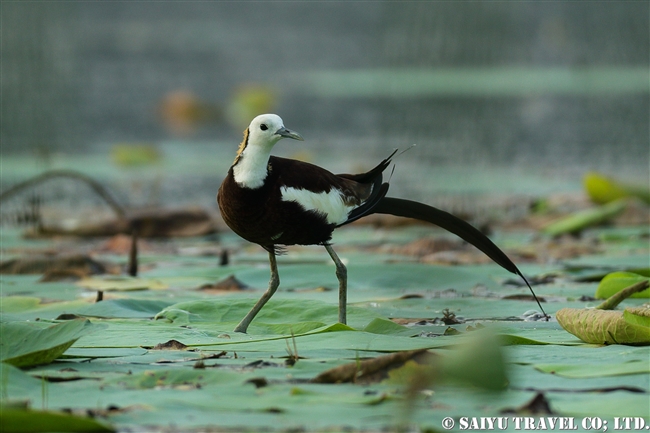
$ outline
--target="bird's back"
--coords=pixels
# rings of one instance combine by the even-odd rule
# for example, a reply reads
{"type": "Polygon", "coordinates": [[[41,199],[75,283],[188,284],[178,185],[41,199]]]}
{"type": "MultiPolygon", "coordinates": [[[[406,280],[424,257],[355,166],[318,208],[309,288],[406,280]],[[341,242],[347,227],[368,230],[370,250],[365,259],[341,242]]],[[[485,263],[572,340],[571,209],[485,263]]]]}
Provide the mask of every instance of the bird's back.
{"type": "Polygon", "coordinates": [[[332,231],[337,227],[349,222],[351,214],[359,218],[359,209],[369,208],[386,194],[381,192],[381,173],[387,164],[379,166],[367,173],[356,175],[336,175],[318,166],[301,161],[271,156],[267,168],[267,176],[262,186],[255,189],[242,187],[235,182],[232,167],[219,189],[218,202],[224,220],[232,230],[248,241],[259,244],[269,250],[275,245],[308,245],[327,243],[331,238],[332,231]]]}

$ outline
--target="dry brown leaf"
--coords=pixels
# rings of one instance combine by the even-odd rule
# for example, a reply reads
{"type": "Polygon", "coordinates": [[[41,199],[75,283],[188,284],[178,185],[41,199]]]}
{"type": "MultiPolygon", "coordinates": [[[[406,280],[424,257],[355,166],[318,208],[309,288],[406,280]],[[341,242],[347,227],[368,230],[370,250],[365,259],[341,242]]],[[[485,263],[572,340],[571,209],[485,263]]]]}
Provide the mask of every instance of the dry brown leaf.
{"type": "Polygon", "coordinates": [[[433,354],[424,349],[417,350],[398,352],[361,361],[353,362],[329,369],[321,373],[310,381],[313,383],[347,383],[351,382],[363,384],[374,383],[379,382],[387,378],[390,371],[400,367],[410,360],[420,363],[426,362],[433,354]]]}
{"type": "Polygon", "coordinates": [[[248,286],[239,280],[233,275],[228,276],[228,277],[213,284],[207,284],[200,287],[199,290],[210,293],[214,292],[233,291],[239,291],[248,288],[248,286]]]}
{"type": "Polygon", "coordinates": [[[187,350],[188,346],[176,340],[172,339],[164,343],[160,343],[153,347],[152,350],[187,350]]]}
{"type": "Polygon", "coordinates": [[[69,229],[61,227],[51,226],[40,227],[36,232],[29,233],[28,236],[32,237],[61,235],[86,237],[107,236],[112,236],[120,233],[125,234],[130,234],[136,229],[139,237],[176,237],[199,236],[215,232],[215,225],[211,217],[205,210],[196,208],[188,208],[186,209],[151,209],[137,212],[122,218],[112,219],[99,223],[80,225],[69,229]]]}
{"type": "Polygon", "coordinates": [[[59,279],[73,277],[80,278],[88,276],[109,273],[119,273],[119,267],[110,264],[99,262],[86,255],[80,254],[72,254],[70,255],[47,255],[17,258],[0,262],[0,274],[45,274],[43,281],[55,281],[59,279]]]}
{"type": "Polygon", "coordinates": [[[554,413],[550,406],[549,402],[545,396],[542,392],[538,392],[532,400],[521,406],[517,408],[505,409],[501,411],[501,413],[516,414],[547,415],[552,415],[554,413]]]}

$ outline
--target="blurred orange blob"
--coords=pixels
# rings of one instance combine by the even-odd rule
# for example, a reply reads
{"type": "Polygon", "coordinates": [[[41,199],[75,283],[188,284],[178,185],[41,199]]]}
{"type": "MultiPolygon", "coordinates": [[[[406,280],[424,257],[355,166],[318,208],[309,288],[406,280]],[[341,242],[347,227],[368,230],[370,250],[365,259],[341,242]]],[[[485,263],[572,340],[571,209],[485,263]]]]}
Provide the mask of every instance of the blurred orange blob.
{"type": "Polygon", "coordinates": [[[166,94],[159,105],[159,114],[164,124],[169,131],[175,135],[184,136],[192,135],[201,124],[216,122],[221,120],[221,109],[215,105],[202,101],[195,95],[188,91],[179,90],[166,94]]]}
{"type": "Polygon", "coordinates": [[[226,121],[237,131],[243,130],[248,124],[252,118],[260,114],[273,112],[277,101],[276,92],[268,86],[256,83],[246,83],[234,88],[229,101],[223,108],[216,104],[203,101],[192,92],[184,90],[176,90],[165,95],[159,104],[158,113],[165,127],[173,134],[179,136],[190,136],[195,133],[197,129],[203,125],[226,121]]]}

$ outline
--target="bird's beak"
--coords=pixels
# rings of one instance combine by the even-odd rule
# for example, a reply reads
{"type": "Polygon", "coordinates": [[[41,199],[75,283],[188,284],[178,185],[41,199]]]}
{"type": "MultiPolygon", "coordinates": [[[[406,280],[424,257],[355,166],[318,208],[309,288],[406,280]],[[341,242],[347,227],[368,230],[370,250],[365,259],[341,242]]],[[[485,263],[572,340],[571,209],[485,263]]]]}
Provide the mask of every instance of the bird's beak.
{"type": "Polygon", "coordinates": [[[289,138],[301,141],[304,141],[304,138],[298,133],[294,131],[292,131],[284,127],[281,127],[277,132],[276,130],[276,135],[278,135],[285,138],[289,138]]]}

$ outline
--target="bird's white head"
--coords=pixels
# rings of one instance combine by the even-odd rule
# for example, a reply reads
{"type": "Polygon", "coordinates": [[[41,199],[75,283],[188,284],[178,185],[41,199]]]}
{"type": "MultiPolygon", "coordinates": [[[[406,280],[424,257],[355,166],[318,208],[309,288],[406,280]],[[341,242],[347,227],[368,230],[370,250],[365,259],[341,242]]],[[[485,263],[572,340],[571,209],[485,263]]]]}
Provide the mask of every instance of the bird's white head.
{"type": "Polygon", "coordinates": [[[269,146],[271,147],[283,138],[290,138],[303,141],[302,136],[296,132],[285,128],[282,120],[278,115],[272,114],[263,114],[254,118],[248,128],[248,137],[249,145],[266,147],[269,146]]]}
{"type": "Polygon", "coordinates": [[[278,115],[272,114],[263,114],[254,118],[245,132],[243,140],[238,151],[237,156],[233,164],[233,171],[236,182],[244,187],[255,189],[262,186],[267,174],[267,166],[272,147],[282,138],[289,138],[302,141],[304,140],[300,134],[284,127],[282,119],[278,115]]]}

